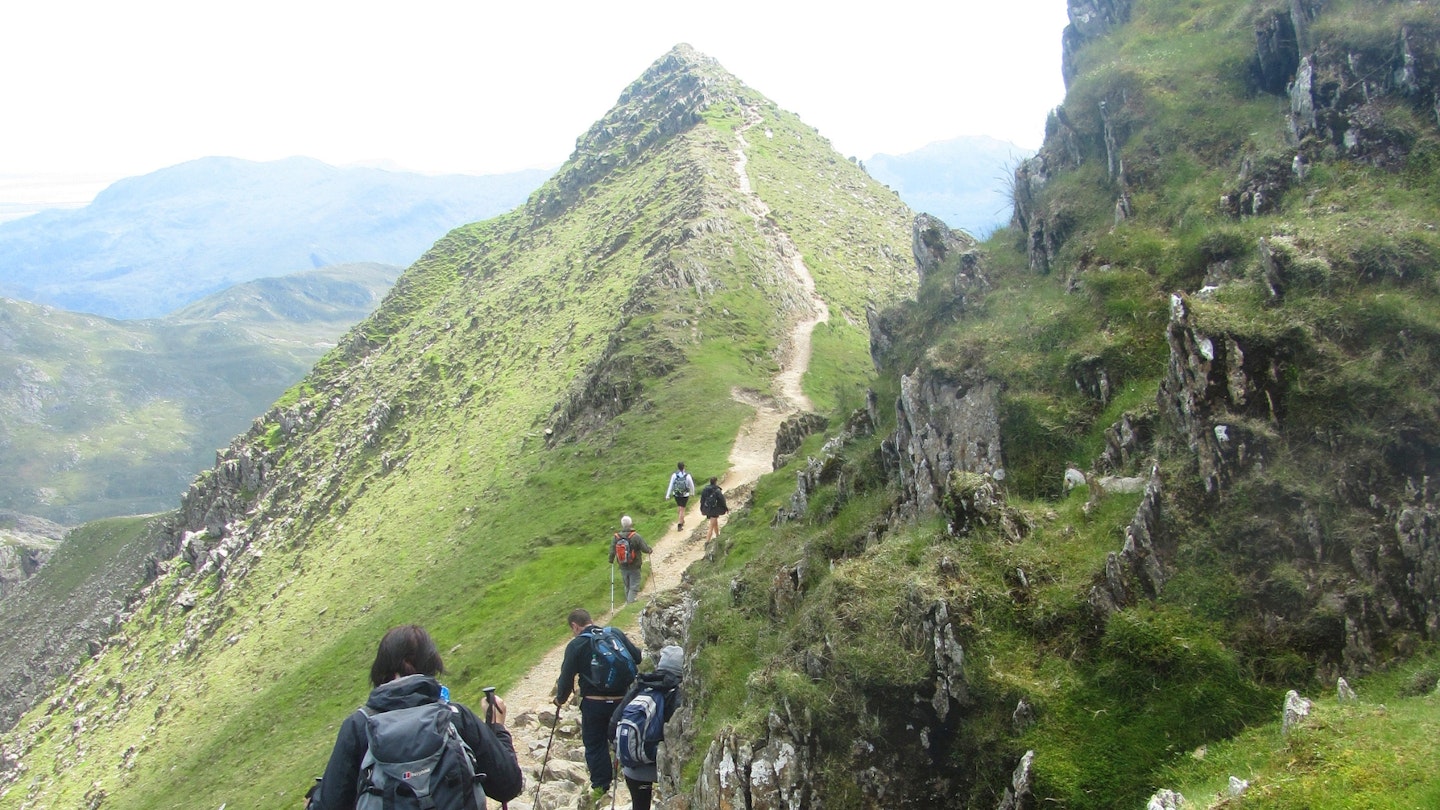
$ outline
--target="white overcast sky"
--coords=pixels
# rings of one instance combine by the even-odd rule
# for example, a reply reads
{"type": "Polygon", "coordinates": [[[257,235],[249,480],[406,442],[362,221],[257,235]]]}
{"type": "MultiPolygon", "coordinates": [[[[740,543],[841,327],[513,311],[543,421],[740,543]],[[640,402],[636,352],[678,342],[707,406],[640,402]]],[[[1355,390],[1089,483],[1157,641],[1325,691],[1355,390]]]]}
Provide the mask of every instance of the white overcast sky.
{"type": "Polygon", "coordinates": [[[622,90],[676,43],[687,42],[826,136],[845,156],[899,154],[961,135],[988,135],[1031,148],[1039,145],[1046,113],[1064,97],[1059,66],[1066,0],[901,0],[856,5],[735,0],[708,3],[491,0],[254,0],[220,3],[174,0],[17,0],[0,7],[0,198],[36,192],[23,178],[76,176],[109,181],[216,154],[264,161],[303,154],[332,164],[381,163],[420,172],[494,173],[557,165],[567,158],[578,136],[613,105],[622,90]]]}

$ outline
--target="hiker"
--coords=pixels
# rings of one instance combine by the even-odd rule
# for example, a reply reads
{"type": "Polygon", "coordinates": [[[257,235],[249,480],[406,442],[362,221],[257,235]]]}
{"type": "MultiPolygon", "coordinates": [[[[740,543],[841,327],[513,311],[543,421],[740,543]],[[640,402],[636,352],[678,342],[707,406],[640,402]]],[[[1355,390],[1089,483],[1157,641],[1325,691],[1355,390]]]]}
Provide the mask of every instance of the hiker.
{"type": "Polygon", "coordinates": [[[582,737],[591,789],[587,797],[591,810],[599,806],[604,795],[611,790],[614,775],[609,750],[609,722],[635,675],[642,653],[618,628],[596,626],[587,610],[576,608],[567,618],[573,637],[565,649],[562,667],[556,686],[555,703],[560,708],[571,698],[578,675],[582,737]],[[613,652],[629,657],[623,661],[608,656],[613,652]]]}
{"type": "MultiPolygon", "coordinates": [[[[505,705],[499,698],[493,698],[494,722],[484,722],[465,706],[448,701],[448,690],[435,679],[445,669],[431,636],[416,624],[392,628],[381,640],[369,675],[373,688],[364,706],[344,719],[323,778],[309,805],[316,810],[351,810],[356,807],[363,781],[367,787],[371,784],[370,766],[380,771],[370,750],[371,728],[389,712],[436,704],[448,707],[450,725],[470,751],[473,774],[484,774],[481,786],[485,795],[503,803],[519,795],[523,788],[523,776],[514,751],[511,735],[504,725],[505,705]]],[[[436,766],[436,793],[448,772],[447,765],[461,767],[460,760],[445,757],[451,749],[446,748],[436,766]]],[[[464,806],[479,807],[484,799],[470,794],[464,806]]],[[[452,749],[459,753],[464,751],[457,745],[452,749]]]]}
{"type": "Polygon", "coordinates": [[[683,461],[677,463],[677,469],[670,477],[665,496],[667,500],[673,497],[677,507],[677,530],[683,530],[684,524],[685,511],[689,498],[695,491],[694,481],[685,470],[685,465],[683,461]]]}
{"type": "Polygon", "coordinates": [[[652,549],[634,529],[631,517],[627,515],[621,518],[621,530],[613,535],[609,558],[611,564],[617,563],[621,573],[626,605],[636,600],[641,583],[642,553],[652,553],[652,549]]]}
{"type": "MultiPolygon", "coordinates": [[[[661,726],[669,722],[681,700],[680,684],[683,673],[683,649],[675,644],[662,648],[654,673],[639,674],[612,717],[610,725],[610,739],[617,739],[617,751],[621,746],[617,736],[626,707],[643,690],[654,690],[663,702],[661,726]]],[[[654,755],[655,744],[660,740],[645,740],[650,761],[646,763],[625,764],[621,753],[622,771],[632,802],[632,810],[650,810],[654,784],[658,779],[658,771],[654,755]]]]}
{"type": "Polygon", "coordinates": [[[706,541],[719,537],[719,517],[728,513],[728,508],[723,491],[717,483],[717,477],[710,477],[707,486],[700,491],[700,511],[709,521],[709,529],[706,541]]]}

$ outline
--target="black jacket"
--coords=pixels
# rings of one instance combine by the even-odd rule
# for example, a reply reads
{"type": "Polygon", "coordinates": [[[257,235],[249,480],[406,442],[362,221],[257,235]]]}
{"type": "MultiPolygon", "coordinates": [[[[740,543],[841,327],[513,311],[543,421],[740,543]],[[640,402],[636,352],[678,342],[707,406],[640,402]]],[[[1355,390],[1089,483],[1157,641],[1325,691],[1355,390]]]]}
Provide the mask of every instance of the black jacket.
{"type": "MultiPolygon", "coordinates": [[[[459,709],[451,719],[462,739],[469,745],[477,760],[476,770],[487,775],[482,784],[487,797],[504,802],[517,797],[524,788],[523,775],[517,761],[510,733],[503,725],[485,723],[464,705],[452,704],[459,709]]],[[[357,796],[361,763],[368,748],[365,713],[359,709],[344,719],[321,784],[312,805],[313,810],[353,810],[357,796]]],[[[383,684],[370,692],[366,705],[375,713],[427,704],[439,701],[440,686],[432,676],[412,675],[383,684]]]]}
{"type": "MultiPolygon", "coordinates": [[[[568,700],[575,689],[575,678],[579,675],[579,692],[582,697],[594,696],[617,697],[613,695],[603,695],[590,680],[591,639],[594,634],[601,631],[601,627],[592,624],[573,638],[566,647],[561,672],[556,684],[556,703],[563,704],[568,700]]],[[[618,628],[613,630],[631,656],[638,668],[643,654],[618,628]]]]}
{"type": "Polygon", "coordinates": [[[728,508],[722,488],[717,484],[708,484],[700,492],[700,507],[702,514],[706,517],[718,517],[728,513],[728,508]]]}

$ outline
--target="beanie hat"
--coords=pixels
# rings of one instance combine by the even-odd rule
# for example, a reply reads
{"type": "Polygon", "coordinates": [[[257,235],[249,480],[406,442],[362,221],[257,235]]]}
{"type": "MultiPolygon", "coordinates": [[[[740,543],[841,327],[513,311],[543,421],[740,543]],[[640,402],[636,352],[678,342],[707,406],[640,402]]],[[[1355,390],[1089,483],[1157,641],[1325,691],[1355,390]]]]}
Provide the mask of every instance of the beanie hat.
{"type": "Polygon", "coordinates": [[[683,673],[683,665],[684,653],[682,648],[676,645],[668,645],[661,650],[660,657],[656,669],[669,671],[678,675],[683,673]]]}

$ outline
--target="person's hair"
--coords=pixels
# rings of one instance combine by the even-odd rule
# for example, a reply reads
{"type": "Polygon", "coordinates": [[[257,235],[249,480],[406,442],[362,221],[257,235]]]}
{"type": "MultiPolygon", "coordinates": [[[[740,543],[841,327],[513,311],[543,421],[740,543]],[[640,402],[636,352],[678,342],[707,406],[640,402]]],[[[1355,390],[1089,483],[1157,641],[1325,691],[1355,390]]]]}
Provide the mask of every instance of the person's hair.
{"type": "Polygon", "coordinates": [[[417,625],[407,625],[393,628],[387,632],[380,642],[370,673],[371,685],[377,687],[399,676],[418,674],[434,676],[444,673],[443,663],[433,640],[425,629],[417,625]]]}
{"type": "Polygon", "coordinates": [[[590,626],[593,622],[591,615],[588,611],[582,608],[576,608],[569,613],[568,620],[569,624],[580,626],[582,628],[590,626]]]}
{"type": "Polygon", "coordinates": [[[685,467],[685,463],[682,461],[677,462],[677,470],[684,471],[685,467]]]}
{"type": "Polygon", "coordinates": [[[713,476],[709,478],[709,483],[714,486],[717,482],[717,477],[713,476]]]}
{"type": "Polygon", "coordinates": [[[622,529],[631,529],[633,526],[633,522],[631,517],[627,515],[621,517],[620,522],[622,529]]]}

